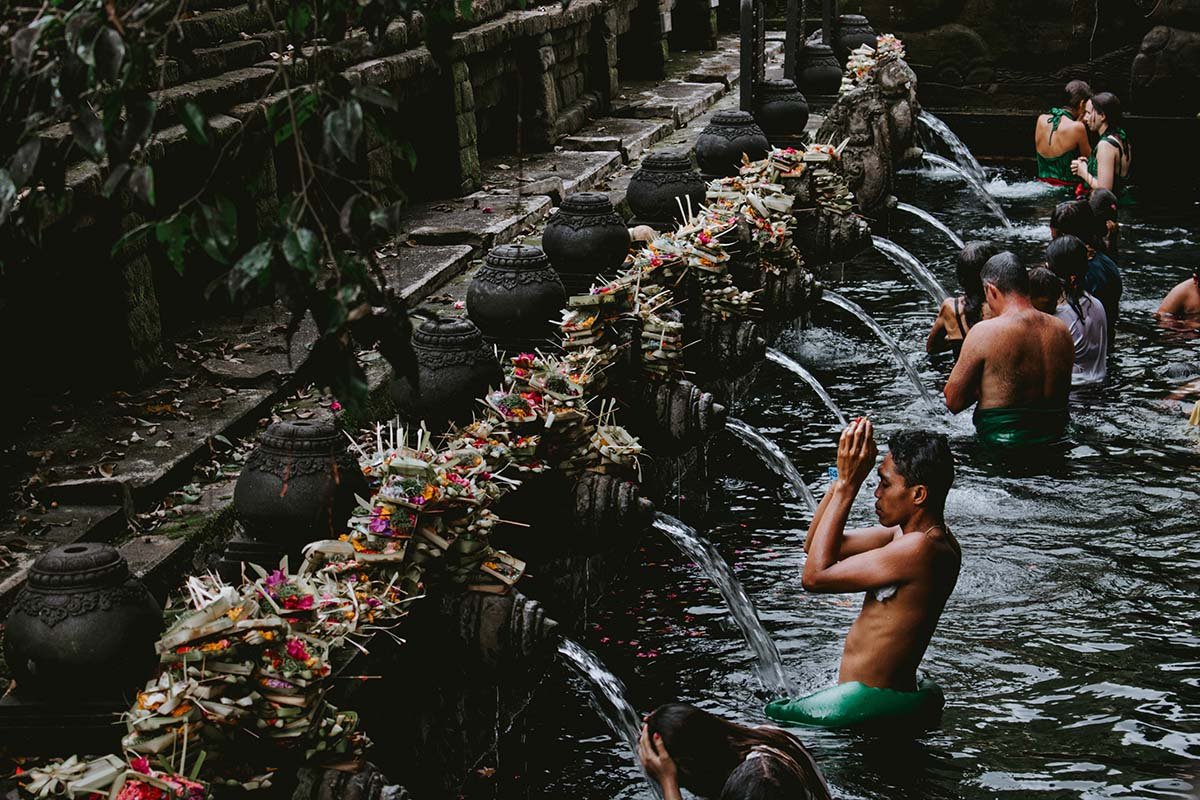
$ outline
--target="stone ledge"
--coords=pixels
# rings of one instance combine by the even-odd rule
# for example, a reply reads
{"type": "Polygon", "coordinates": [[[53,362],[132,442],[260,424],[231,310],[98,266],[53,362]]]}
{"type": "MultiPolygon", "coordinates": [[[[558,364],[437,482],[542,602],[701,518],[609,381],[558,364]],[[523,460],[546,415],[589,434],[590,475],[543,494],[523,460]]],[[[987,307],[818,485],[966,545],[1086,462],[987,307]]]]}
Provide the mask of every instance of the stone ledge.
{"type": "Polygon", "coordinates": [[[468,197],[436,203],[427,203],[412,209],[401,222],[401,228],[407,232],[407,236],[420,244],[465,244],[485,251],[500,243],[509,241],[521,231],[549,214],[551,202],[545,195],[519,197],[478,193],[468,197]]]}
{"type": "Polygon", "coordinates": [[[595,120],[577,133],[560,139],[559,144],[567,150],[586,151],[618,151],[626,163],[637,160],[645,150],[670,135],[676,129],[671,119],[643,119],[612,117],[604,117],[595,120]]]}
{"type": "Polygon", "coordinates": [[[648,118],[670,118],[677,127],[682,127],[703,113],[717,102],[726,92],[725,86],[717,83],[694,83],[678,80],[669,80],[657,83],[638,82],[627,89],[625,94],[613,101],[611,111],[613,116],[643,119],[648,118]]]}
{"type": "Polygon", "coordinates": [[[397,291],[406,302],[432,294],[467,268],[474,250],[469,245],[434,246],[421,246],[411,247],[402,244],[396,248],[395,255],[383,258],[381,265],[390,287],[397,291]]]}
{"type": "Polygon", "coordinates": [[[510,198],[516,196],[519,190],[522,196],[548,195],[554,205],[558,205],[564,197],[578,191],[589,191],[616,172],[622,165],[621,153],[615,149],[593,151],[571,150],[534,154],[525,158],[523,164],[516,163],[515,159],[507,157],[489,159],[482,164],[484,190],[477,195],[503,195],[510,198]]]}

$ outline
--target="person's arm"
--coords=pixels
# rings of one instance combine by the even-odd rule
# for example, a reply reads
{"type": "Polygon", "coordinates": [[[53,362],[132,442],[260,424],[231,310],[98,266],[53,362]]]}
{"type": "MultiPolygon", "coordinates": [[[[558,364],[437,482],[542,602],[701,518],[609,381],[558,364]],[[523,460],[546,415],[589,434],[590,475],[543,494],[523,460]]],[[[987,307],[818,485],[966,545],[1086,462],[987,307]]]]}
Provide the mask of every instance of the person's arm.
{"type": "Polygon", "coordinates": [[[948,299],[943,302],[938,315],[927,337],[926,346],[926,350],[928,354],[935,354],[949,349],[947,342],[947,329],[945,320],[946,312],[946,304],[954,301],[952,299],[948,299]]]}
{"type": "Polygon", "coordinates": [[[683,800],[678,783],[676,766],[666,749],[660,734],[654,734],[654,741],[651,742],[647,726],[643,724],[638,745],[638,753],[641,764],[647,775],[657,782],[663,794],[663,800],[683,800]]]}
{"type": "Polygon", "coordinates": [[[1091,155],[1092,149],[1086,126],[1081,123],[1077,123],[1074,127],[1075,131],[1076,149],[1085,159],[1091,155]]]}
{"type": "MultiPolygon", "coordinates": [[[[845,531],[838,556],[839,559],[884,546],[894,539],[900,529],[896,527],[871,526],[867,528],[845,531]]],[[[812,540],[820,522],[833,497],[833,488],[832,484],[818,506],[807,533],[804,547],[805,553],[809,552],[812,540]]]]}
{"type": "Polygon", "coordinates": [[[828,491],[812,523],[806,543],[807,557],[802,576],[802,583],[807,590],[818,581],[821,573],[843,558],[842,549],[845,539],[845,526],[853,500],[874,463],[877,452],[873,437],[873,428],[869,420],[861,419],[853,420],[843,431],[838,442],[837,467],[838,475],[828,491]]]}
{"type": "Polygon", "coordinates": [[[984,354],[982,344],[983,332],[979,329],[986,324],[982,322],[975,326],[965,339],[960,355],[948,379],[943,392],[948,409],[956,414],[979,400],[981,379],[984,362],[984,354]]]}
{"type": "Polygon", "coordinates": [[[1112,191],[1118,155],[1118,149],[1112,144],[1102,140],[1097,146],[1097,176],[1090,176],[1089,184],[1093,189],[1102,188],[1112,191]]]}

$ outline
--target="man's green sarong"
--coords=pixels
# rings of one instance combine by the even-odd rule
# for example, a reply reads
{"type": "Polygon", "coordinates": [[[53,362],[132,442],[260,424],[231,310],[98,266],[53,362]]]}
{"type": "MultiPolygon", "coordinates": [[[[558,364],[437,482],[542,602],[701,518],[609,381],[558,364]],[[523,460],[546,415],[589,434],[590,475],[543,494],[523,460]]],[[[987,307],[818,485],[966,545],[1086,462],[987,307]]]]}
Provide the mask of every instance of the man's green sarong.
{"type": "Polygon", "coordinates": [[[944,705],[944,694],[936,683],[927,678],[921,678],[916,691],[906,692],[869,686],[857,681],[846,682],[800,698],[778,700],[766,705],[765,712],[771,720],[798,725],[831,728],[861,727],[880,722],[907,722],[924,725],[936,722],[944,705]]]}
{"type": "Polygon", "coordinates": [[[1065,407],[1041,408],[976,408],[973,418],[977,436],[984,443],[994,445],[1023,447],[1049,444],[1062,439],[1069,421],[1069,413],[1065,407]]]}

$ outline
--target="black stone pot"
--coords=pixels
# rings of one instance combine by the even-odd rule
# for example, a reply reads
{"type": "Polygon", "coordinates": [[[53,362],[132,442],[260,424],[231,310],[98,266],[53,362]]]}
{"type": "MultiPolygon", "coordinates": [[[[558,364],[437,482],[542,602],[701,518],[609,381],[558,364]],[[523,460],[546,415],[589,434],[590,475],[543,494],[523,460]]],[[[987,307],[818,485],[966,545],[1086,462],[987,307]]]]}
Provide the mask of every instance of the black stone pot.
{"type": "Polygon", "coordinates": [[[484,265],[474,276],[468,288],[466,299],[467,314],[482,333],[485,340],[511,352],[527,351],[540,347],[544,348],[553,338],[557,330],[553,322],[565,305],[566,296],[563,284],[541,248],[521,245],[500,245],[487,254],[484,265]]]}
{"type": "Polygon", "coordinates": [[[492,346],[484,343],[480,330],[468,318],[427,319],[413,332],[412,343],[418,362],[419,389],[415,389],[406,378],[394,379],[391,384],[392,399],[400,416],[411,424],[424,420],[431,429],[443,429],[449,422],[466,423],[480,407],[478,399],[483,397],[489,388],[500,386],[502,371],[492,346]]]}
{"type": "Polygon", "coordinates": [[[686,211],[689,197],[694,211],[704,202],[706,185],[698,170],[690,153],[685,150],[665,150],[651,153],[644,158],[639,169],[633,174],[627,189],[627,199],[634,214],[634,224],[645,224],[658,229],[667,229],[683,222],[684,218],[680,211],[680,202],[686,211]]]}
{"type": "Polygon", "coordinates": [[[850,53],[864,43],[874,48],[877,42],[877,35],[867,18],[859,14],[844,14],[839,16],[835,27],[834,48],[840,63],[843,67],[850,53]]]}
{"type": "MultiPolygon", "coordinates": [[[[254,562],[270,570],[284,554],[289,555],[289,568],[299,568],[301,548],[311,541],[334,538],[342,534],[356,503],[355,494],[368,497],[368,486],[357,462],[348,452],[345,437],[330,423],[311,421],[275,422],[262,435],[258,445],[248,458],[235,486],[233,504],[235,515],[250,539],[266,547],[253,549],[265,559],[268,552],[278,553],[268,563],[254,562]]],[[[244,548],[237,549],[231,545],[226,552],[226,560],[249,560],[244,548]]]]}
{"type": "Polygon", "coordinates": [[[841,82],[844,68],[835,55],[831,46],[817,43],[805,44],[800,56],[800,61],[797,77],[798,87],[807,95],[837,95],[841,82]]]}
{"type": "Polygon", "coordinates": [[[761,81],[758,88],[757,106],[754,117],[772,145],[781,147],[794,146],[801,141],[809,116],[808,102],[791,79],[761,81]]]}
{"type": "Polygon", "coordinates": [[[622,264],[629,250],[631,241],[626,224],[616,212],[607,194],[599,192],[578,192],[565,198],[558,210],[548,221],[542,237],[542,247],[560,277],[568,295],[586,293],[599,276],[611,276],[622,264]]]}
{"type": "Polygon", "coordinates": [[[742,163],[743,154],[752,161],[764,158],[770,149],[768,140],[750,112],[738,110],[728,110],[715,113],[709,124],[696,139],[695,151],[702,173],[706,176],[720,177],[736,175],[742,163]]]}
{"type": "Polygon", "coordinates": [[[131,576],[128,564],[114,547],[100,543],[76,543],[55,548],[38,557],[29,571],[26,585],[17,597],[5,623],[4,653],[22,697],[55,706],[75,701],[116,701],[142,687],[159,662],[153,647],[163,627],[162,609],[141,582],[131,576]]]}

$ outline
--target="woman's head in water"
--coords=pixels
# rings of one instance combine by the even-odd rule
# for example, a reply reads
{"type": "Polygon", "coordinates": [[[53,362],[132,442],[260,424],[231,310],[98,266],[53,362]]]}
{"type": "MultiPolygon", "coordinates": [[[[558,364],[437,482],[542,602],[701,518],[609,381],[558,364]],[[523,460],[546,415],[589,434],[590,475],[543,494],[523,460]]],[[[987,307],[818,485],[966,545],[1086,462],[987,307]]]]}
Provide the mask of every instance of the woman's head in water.
{"type": "Polygon", "coordinates": [[[799,771],[785,760],[763,752],[752,754],[736,767],[727,780],[719,796],[720,800],[802,800],[816,796],[799,771]]]}
{"type": "MultiPolygon", "coordinates": [[[[803,798],[809,795],[815,798],[829,798],[828,791],[813,762],[798,740],[786,732],[776,728],[751,728],[728,721],[688,704],[674,703],[661,706],[647,718],[646,725],[652,740],[655,733],[661,736],[664,747],[676,766],[679,785],[704,798],[742,798],[741,794],[731,794],[726,791],[735,772],[739,772],[740,780],[751,780],[756,770],[750,769],[743,774],[739,770],[756,748],[770,748],[783,754],[780,762],[796,764],[799,772],[797,785],[804,787],[809,794],[754,794],[745,797],[803,798]]],[[[749,760],[763,760],[757,757],[749,760]]]]}
{"type": "Polygon", "coordinates": [[[982,311],[985,300],[983,284],[980,278],[980,272],[985,262],[999,251],[997,246],[989,241],[969,241],[960,251],[957,258],[956,272],[959,283],[963,289],[965,304],[965,314],[968,324],[973,325],[982,318],[982,311]]]}
{"type": "Polygon", "coordinates": [[[1096,219],[1087,201],[1083,200],[1073,200],[1058,204],[1052,212],[1050,222],[1052,237],[1056,238],[1063,235],[1071,235],[1077,237],[1086,245],[1094,247],[1097,230],[1096,219]]]}
{"type": "Polygon", "coordinates": [[[1084,119],[1085,124],[1090,131],[1098,133],[1102,131],[1119,129],[1122,124],[1122,115],[1121,104],[1116,95],[1108,92],[1103,92],[1093,96],[1087,101],[1084,119]]]}

